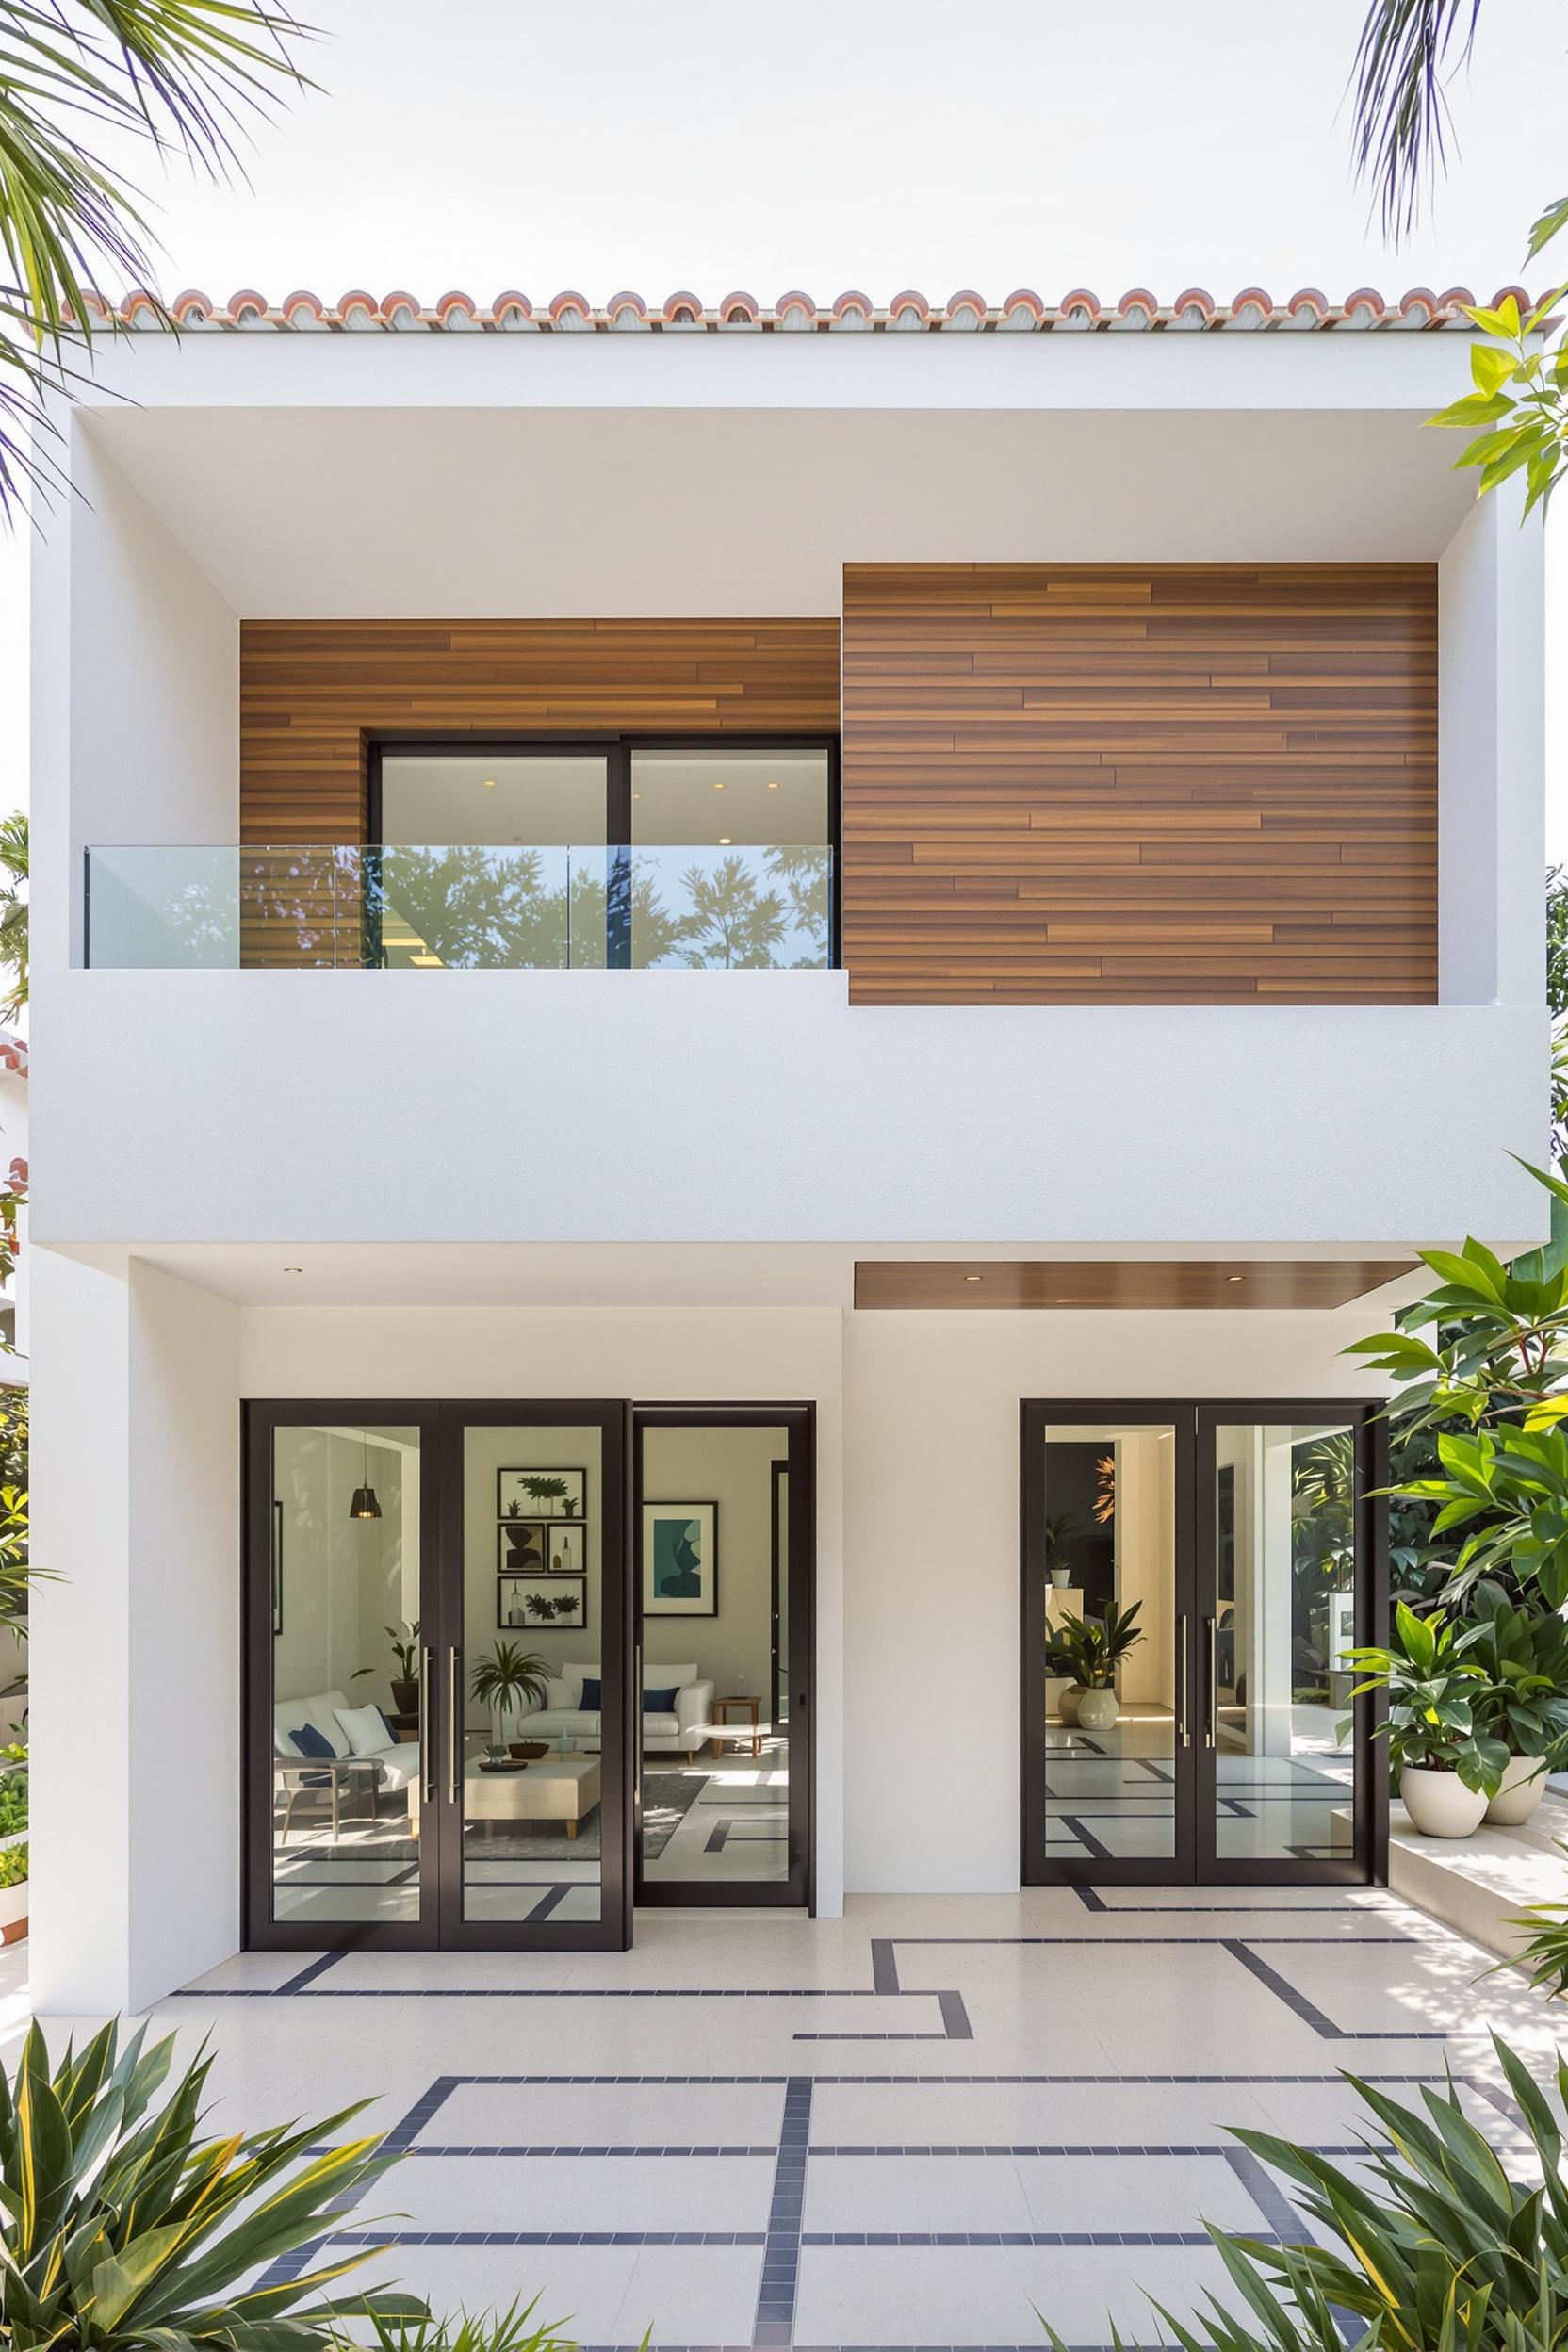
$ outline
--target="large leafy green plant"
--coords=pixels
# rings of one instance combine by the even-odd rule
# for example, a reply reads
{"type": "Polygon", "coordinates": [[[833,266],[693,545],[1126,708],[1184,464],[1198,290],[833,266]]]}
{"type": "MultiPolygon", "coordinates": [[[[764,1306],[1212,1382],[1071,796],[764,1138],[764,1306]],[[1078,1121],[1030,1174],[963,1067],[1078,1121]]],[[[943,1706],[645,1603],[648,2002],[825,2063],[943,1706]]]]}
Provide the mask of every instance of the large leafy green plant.
{"type": "Polygon", "coordinates": [[[1460,1251],[1426,1250],[1422,1259],[1440,1278],[1438,1288],[1396,1315],[1395,1331],[1357,1341],[1349,1349],[1401,1384],[1393,1411],[1405,1439],[1429,1434],[1438,1461],[1431,1475],[1398,1481],[1392,1493],[1432,1508],[1431,1544],[1449,1538],[1454,1562],[1441,1597],[1452,1606],[1484,1576],[1498,1578],[1509,1595],[1555,1611],[1568,1602],[1568,1187],[1560,1176],[1529,1170],[1550,1194],[1551,1239],[1506,1266],[1474,1237],[1460,1251]]]}
{"type": "Polygon", "coordinates": [[[1373,1734],[1386,1739],[1395,1767],[1454,1772],[1468,1788],[1494,1795],[1508,1764],[1510,1750],[1488,1723],[1493,1687],[1476,1652],[1486,1629],[1479,1624],[1459,1625],[1439,1616],[1420,1617],[1402,1602],[1396,1605],[1394,1638],[1389,1647],[1359,1648],[1347,1653],[1352,1669],[1364,1677],[1351,1696],[1380,1690],[1387,1691],[1389,1710],[1373,1734]]]}
{"type": "Polygon", "coordinates": [[[425,2307],[413,2298],[384,2295],[335,2300],[321,2292],[378,2247],[270,2285],[255,2274],[331,2230],[334,2211],[358,2196],[392,2164],[373,2137],[320,2148],[360,2110],[351,2107],[317,2123],[213,2138],[200,2134],[201,2112],[211,2059],[202,2052],[155,2110],[174,2058],[172,2035],[147,2047],[144,2027],[122,2046],[119,2023],[110,2021],[77,2053],[70,2045],[53,2072],[41,2032],[30,2030],[13,2082],[0,2084],[0,2342],[33,2352],[302,2352],[340,2341],[353,2320],[416,2321],[425,2307]]]}
{"type": "Polygon", "coordinates": [[[1144,1636],[1143,1628],[1135,1625],[1142,1603],[1135,1601],[1124,1610],[1119,1610],[1114,1600],[1108,1603],[1102,1619],[1067,1614],[1047,1643],[1047,1673],[1070,1679],[1090,1690],[1109,1688],[1119,1664],[1144,1636]]]}
{"type": "MultiPolygon", "coordinates": [[[[1535,2153],[1528,2180],[1512,2179],[1484,2131],[1469,2120],[1451,2082],[1445,2095],[1423,2089],[1421,2110],[1411,2109],[1367,2082],[1347,2076],[1389,2151],[1372,2150],[1349,2173],[1307,2147],[1246,2129],[1232,2133],[1247,2149],[1294,2184],[1302,2216],[1332,2244],[1269,2244],[1209,2229],[1241,2309],[1212,2299],[1194,2327],[1155,2307],[1176,2344],[1192,2352],[1345,2352],[1336,2312],[1351,2314],[1365,2329],[1348,2341],[1382,2352],[1562,2352],[1568,2345],[1568,2183],[1560,2172],[1564,2140],[1551,2104],[1515,2051],[1495,2040],[1496,2052],[1535,2153]]],[[[1568,2110],[1568,2067],[1560,2059],[1556,2082],[1558,2105],[1568,2110]]]]}
{"type": "Polygon", "coordinates": [[[1568,1746],[1568,1624],[1556,1612],[1514,1606],[1496,1587],[1482,1582],[1471,1597],[1476,1639],[1469,1654],[1484,1672],[1489,1686],[1478,1701],[1478,1713],[1488,1734],[1501,1741],[1511,1756],[1541,1758],[1544,1771],[1556,1769],[1568,1746]]]}

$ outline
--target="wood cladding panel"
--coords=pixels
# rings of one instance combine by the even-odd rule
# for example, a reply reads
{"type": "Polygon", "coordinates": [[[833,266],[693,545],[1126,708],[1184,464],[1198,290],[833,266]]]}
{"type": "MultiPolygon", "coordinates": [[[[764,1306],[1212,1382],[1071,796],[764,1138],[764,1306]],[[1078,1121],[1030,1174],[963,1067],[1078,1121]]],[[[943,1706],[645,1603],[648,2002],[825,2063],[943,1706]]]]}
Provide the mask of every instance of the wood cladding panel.
{"type": "Polygon", "coordinates": [[[1436,566],[1429,564],[1157,565],[853,565],[844,571],[842,889],[844,956],[856,1003],[1432,1002],[1436,994],[1436,566]]]}
{"type": "Polygon", "coordinates": [[[1417,1260],[1400,1258],[1384,1260],[1209,1261],[857,1261],[853,1303],[859,1310],[1003,1309],[1184,1310],[1214,1309],[1336,1309],[1416,1269],[1417,1260]]]}
{"type": "Polygon", "coordinates": [[[661,733],[821,734],[837,732],[839,721],[839,629],[836,619],[743,620],[247,621],[241,627],[241,839],[281,844],[364,841],[368,825],[366,734],[661,733]]]}

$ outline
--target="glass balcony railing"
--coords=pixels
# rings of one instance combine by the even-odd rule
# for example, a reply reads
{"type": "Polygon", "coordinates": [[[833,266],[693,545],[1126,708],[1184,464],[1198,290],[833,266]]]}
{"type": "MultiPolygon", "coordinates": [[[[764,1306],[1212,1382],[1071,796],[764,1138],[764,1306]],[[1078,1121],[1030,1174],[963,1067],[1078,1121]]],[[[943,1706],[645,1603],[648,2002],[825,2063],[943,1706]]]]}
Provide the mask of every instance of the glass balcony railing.
{"type": "Polygon", "coordinates": [[[823,845],[498,846],[245,845],[93,848],[87,853],[86,962],[108,969],[367,968],[560,970],[572,968],[822,969],[832,963],[833,852],[823,845]]]}

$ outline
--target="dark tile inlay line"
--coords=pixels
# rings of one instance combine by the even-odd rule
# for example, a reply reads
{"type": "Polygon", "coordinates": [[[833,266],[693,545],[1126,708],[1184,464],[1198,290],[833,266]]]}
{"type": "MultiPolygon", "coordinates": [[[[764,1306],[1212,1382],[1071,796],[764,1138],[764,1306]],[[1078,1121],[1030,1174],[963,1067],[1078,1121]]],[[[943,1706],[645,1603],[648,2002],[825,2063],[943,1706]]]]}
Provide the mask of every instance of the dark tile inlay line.
{"type": "Polygon", "coordinates": [[[681,2230],[541,2230],[535,2231],[414,2230],[368,2232],[337,2232],[325,2242],[328,2246],[575,2246],[585,2247],[674,2246],[760,2246],[765,2243],[760,2232],[681,2230]]]}
{"type": "Polygon", "coordinates": [[[786,2082],[775,2177],[752,2339],[755,2352],[763,2352],[764,2347],[787,2347],[792,2344],[798,2282],[804,2198],[813,2087],[810,2078],[790,2077],[786,2082]]]}
{"type": "MultiPolygon", "coordinates": [[[[1343,2030],[1266,1962],[1248,1944],[1236,1939],[1222,1939],[1223,1948],[1322,2038],[1346,2040],[1442,2041],[1447,2038],[1445,2032],[1406,2029],[1366,2030],[1343,2030]]],[[[1353,1941],[1400,1941],[1404,1938],[1358,1938],[1353,1941]]],[[[1268,1941],[1302,1941],[1311,1939],[1272,1938],[1268,1941]]]]}
{"type": "MultiPolygon", "coordinates": [[[[382,2151],[386,2154],[406,2154],[418,2135],[458,2084],[460,2077],[438,2077],[383,2137],[382,2151]]],[[[258,2283],[262,2290],[296,2280],[312,2265],[323,2246],[334,2241],[338,2233],[328,2230],[278,2258],[267,2270],[258,2283]]],[[[344,2214],[353,2210],[366,2191],[364,2187],[341,2198],[330,2211],[344,2214]]],[[[379,2234],[370,2243],[381,2242],[379,2234]]]]}
{"type": "MultiPolygon", "coordinates": [[[[929,2230],[921,2231],[805,2232],[800,2243],[807,2247],[838,2246],[872,2247],[884,2246],[1015,2246],[1034,2248],[1058,2248],[1086,2246],[1207,2246],[1212,2243],[1207,2231],[1158,2231],[1083,2232],[1019,2231],[972,2232],[929,2230]]],[[[1262,2230],[1249,2233],[1264,2243],[1274,2243],[1273,2233],[1262,2230]]]]}
{"type": "Polygon", "coordinates": [[[319,1956],[306,1965],[276,1989],[279,1997],[297,1994],[315,1982],[345,1957],[343,1951],[334,1951],[319,1956]]]}

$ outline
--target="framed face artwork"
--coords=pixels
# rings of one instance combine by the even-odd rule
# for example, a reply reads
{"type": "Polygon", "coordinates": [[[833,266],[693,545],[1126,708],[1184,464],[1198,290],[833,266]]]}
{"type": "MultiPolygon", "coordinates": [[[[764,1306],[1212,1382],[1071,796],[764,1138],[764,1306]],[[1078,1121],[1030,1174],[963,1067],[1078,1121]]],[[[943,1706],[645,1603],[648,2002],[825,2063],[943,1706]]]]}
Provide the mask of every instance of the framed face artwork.
{"type": "Polygon", "coordinates": [[[502,1469],[498,1471],[497,1517],[500,1520],[583,1520],[586,1515],[587,1470],[580,1468],[547,1469],[502,1469]]]}
{"type": "Polygon", "coordinates": [[[690,1502],[645,1501],[643,1511],[643,1607],[645,1615],[710,1617],[717,1615],[717,1503],[710,1501],[690,1502]]]}
{"type": "Polygon", "coordinates": [[[559,1576],[536,1578],[516,1575],[498,1575],[497,1629],[507,1632],[577,1628],[588,1623],[586,1578],[559,1576]]]}

